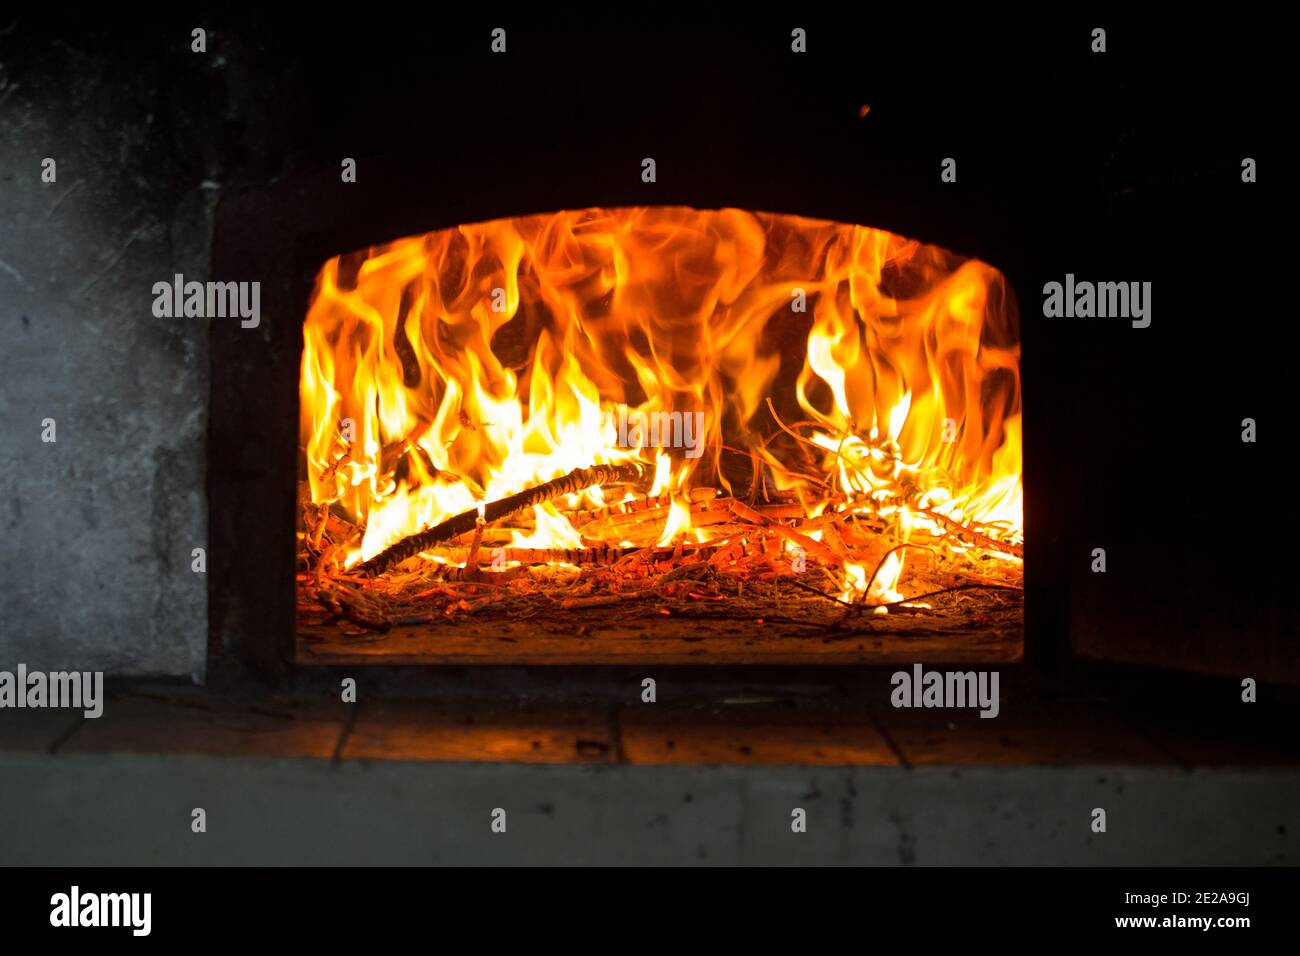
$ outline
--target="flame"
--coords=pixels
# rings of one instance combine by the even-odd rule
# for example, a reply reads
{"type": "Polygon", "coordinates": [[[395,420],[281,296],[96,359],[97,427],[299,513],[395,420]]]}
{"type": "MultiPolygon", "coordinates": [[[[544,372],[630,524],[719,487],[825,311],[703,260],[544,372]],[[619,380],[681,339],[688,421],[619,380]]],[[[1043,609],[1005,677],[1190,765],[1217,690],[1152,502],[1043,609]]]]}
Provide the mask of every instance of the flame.
{"type": "MultiPolygon", "coordinates": [[[[655,464],[654,493],[674,496],[658,543],[702,539],[684,493],[699,484],[730,489],[736,470],[723,457],[752,453],[766,470],[765,487],[798,496],[814,515],[834,500],[871,499],[881,514],[896,513],[906,532],[944,533],[929,511],[1001,529],[1005,541],[1022,541],[1019,351],[1016,314],[1002,276],[989,265],[880,230],[777,214],[659,207],[567,211],[467,225],[388,243],[323,265],[306,320],[301,375],[301,436],[312,501],[328,502],[365,531],[345,561],[350,566],[418,530],[582,466],[634,460],[655,464]],[[697,447],[629,447],[626,422],[664,415],[692,422],[703,421],[697,447]],[[791,449],[802,444],[822,473],[792,463],[791,449]]],[[[563,513],[610,504],[596,488],[534,509],[534,532],[515,534],[515,545],[578,548],[582,538],[563,513]]],[[[904,559],[894,555],[871,584],[871,599],[895,600],[904,559]]],[[[846,578],[861,591],[870,572],[851,564],[846,578]]]]}

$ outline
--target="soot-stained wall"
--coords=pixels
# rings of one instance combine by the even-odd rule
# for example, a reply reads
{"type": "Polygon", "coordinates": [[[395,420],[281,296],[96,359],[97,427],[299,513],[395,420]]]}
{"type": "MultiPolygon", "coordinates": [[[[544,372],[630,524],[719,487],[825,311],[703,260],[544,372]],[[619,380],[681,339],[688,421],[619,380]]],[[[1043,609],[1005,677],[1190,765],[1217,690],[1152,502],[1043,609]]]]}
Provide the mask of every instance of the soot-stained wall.
{"type": "Polygon", "coordinates": [[[203,675],[207,644],[206,581],[192,570],[192,549],[206,545],[205,446],[209,382],[206,321],[165,318],[153,316],[151,286],[178,273],[201,281],[207,268],[210,218],[221,187],[211,120],[220,97],[222,64],[192,60],[182,35],[172,50],[152,36],[124,44],[129,31],[59,30],[28,17],[0,24],[0,668],[105,670],[111,674],[203,675]]]}

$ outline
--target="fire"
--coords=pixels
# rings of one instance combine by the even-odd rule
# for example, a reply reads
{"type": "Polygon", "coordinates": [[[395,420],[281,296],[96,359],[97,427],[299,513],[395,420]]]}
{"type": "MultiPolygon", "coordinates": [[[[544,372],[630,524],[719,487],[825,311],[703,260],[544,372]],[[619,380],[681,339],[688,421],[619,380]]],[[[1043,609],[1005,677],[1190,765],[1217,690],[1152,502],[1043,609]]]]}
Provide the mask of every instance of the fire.
{"type": "MultiPolygon", "coordinates": [[[[301,433],[311,497],[365,530],[342,562],[351,567],[401,539],[460,513],[592,464],[642,461],[654,468],[653,487],[637,491],[672,498],[657,544],[705,541],[708,528],[693,525],[691,488],[720,488],[753,501],[796,498],[811,516],[859,505],[898,523],[903,535],[944,535],[943,517],[989,529],[1010,546],[1023,541],[1018,321],[1002,276],[989,265],[877,229],[776,214],[660,207],[566,211],[462,226],[373,247],[365,258],[337,257],[323,265],[305,324],[301,382],[301,433]],[[700,423],[694,449],[627,440],[628,420],[700,423]]],[[[513,547],[578,548],[584,537],[565,515],[616,503],[596,487],[533,508],[531,532],[514,531],[513,547]]],[[[892,601],[908,553],[899,550],[878,569],[847,563],[843,594],[892,601]]]]}

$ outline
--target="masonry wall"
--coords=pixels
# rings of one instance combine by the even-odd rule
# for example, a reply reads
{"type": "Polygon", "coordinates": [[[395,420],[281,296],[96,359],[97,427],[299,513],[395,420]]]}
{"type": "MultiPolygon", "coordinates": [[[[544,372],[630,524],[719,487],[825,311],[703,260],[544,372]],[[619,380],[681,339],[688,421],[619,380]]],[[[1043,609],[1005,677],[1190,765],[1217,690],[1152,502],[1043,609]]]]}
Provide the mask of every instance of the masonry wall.
{"type": "Polygon", "coordinates": [[[212,116],[221,97],[220,64],[186,62],[190,52],[182,42],[161,54],[152,36],[122,60],[122,33],[88,31],[70,42],[24,17],[0,28],[0,668],[91,669],[130,675],[203,675],[207,642],[206,579],[191,570],[191,551],[206,544],[205,445],[209,383],[206,322],[200,319],[156,319],[152,314],[152,284],[178,273],[202,280],[209,257],[209,223],[220,189],[212,116]],[[42,181],[44,158],[54,159],[54,182],[42,181]],[[54,441],[43,441],[47,418],[54,421],[54,441]]]}

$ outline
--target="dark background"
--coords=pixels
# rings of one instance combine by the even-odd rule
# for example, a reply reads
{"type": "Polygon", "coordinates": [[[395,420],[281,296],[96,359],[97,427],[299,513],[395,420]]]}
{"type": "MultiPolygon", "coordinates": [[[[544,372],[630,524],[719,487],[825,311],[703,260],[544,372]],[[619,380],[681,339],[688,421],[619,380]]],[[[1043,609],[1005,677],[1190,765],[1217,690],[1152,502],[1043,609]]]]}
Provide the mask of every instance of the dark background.
{"type": "MultiPolygon", "coordinates": [[[[23,13],[25,44],[7,66],[58,82],[89,48],[121,67],[120,107],[152,111],[150,139],[134,174],[162,191],[190,188],[199,171],[220,170],[221,191],[213,241],[217,277],[268,281],[339,251],[460,222],[589,205],[682,204],[795,213],[878,226],[987,260],[1007,274],[1021,303],[1029,644],[1049,660],[1074,647],[1097,657],[1296,680],[1295,605],[1288,554],[1297,530],[1289,478],[1296,432],[1291,367],[1296,343],[1284,257],[1291,241],[1278,128],[1291,113],[1283,99],[1280,27],[1191,19],[1149,25],[1119,14],[995,17],[924,10],[912,15],[791,8],[778,14],[630,8],[614,13],[321,7],[308,11],[143,15],[124,25],[120,13],[23,13]],[[1049,320],[1041,317],[1042,285],[1070,273],[1089,281],[1151,281],[1152,326],[1134,330],[1126,320],[1049,320]],[[267,233],[283,238],[284,258],[259,256],[258,274],[222,274],[222,250],[267,233]],[[358,159],[358,184],[339,183],[341,157],[358,159]],[[208,29],[208,53],[189,52],[191,27],[208,29]],[[1108,574],[1089,573],[1092,548],[1107,548],[1108,574]],[[1241,183],[1241,159],[1259,161],[1259,183],[1241,183]],[[490,53],[490,30],[507,29],[508,53],[490,53]],[[790,30],[807,29],[808,53],[790,52],[790,30]],[[1107,28],[1107,53],[1090,52],[1092,27],[1107,28]],[[655,157],[659,181],[641,183],[640,160],[655,157]],[[1258,443],[1241,443],[1242,418],[1258,421],[1258,443]],[[958,183],[940,182],[940,161],[958,161],[958,183]]],[[[213,458],[254,472],[289,451],[251,420],[237,450],[214,438],[213,458]]],[[[258,395],[259,371],[253,364],[214,383],[214,415],[249,415],[251,399],[230,398],[232,379],[258,395]]],[[[296,368],[289,315],[267,324],[282,367],[296,368]]],[[[227,353],[214,328],[213,371],[227,353]]]]}

